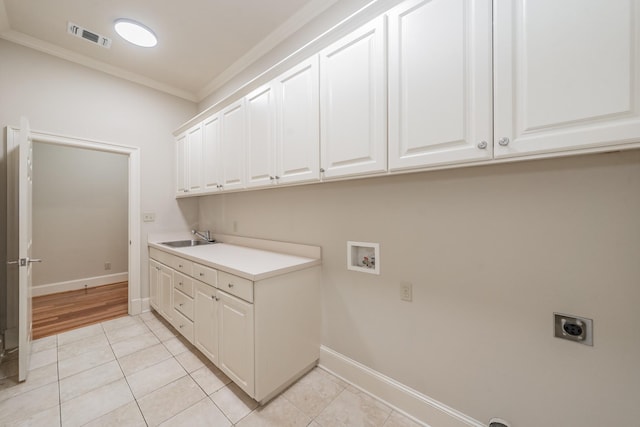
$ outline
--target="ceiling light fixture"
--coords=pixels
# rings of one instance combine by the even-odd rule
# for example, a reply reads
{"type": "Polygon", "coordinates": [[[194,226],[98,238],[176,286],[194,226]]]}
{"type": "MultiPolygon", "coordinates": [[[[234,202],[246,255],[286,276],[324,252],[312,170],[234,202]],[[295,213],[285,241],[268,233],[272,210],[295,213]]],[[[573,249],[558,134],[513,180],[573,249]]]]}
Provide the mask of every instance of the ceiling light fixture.
{"type": "Polygon", "coordinates": [[[147,27],[135,21],[128,19],[117,19],[114,25],[116,31],[122,38],[131,43],[143,47],[153,47],[157,45],[157,39],[154,33],[147,27]]]}

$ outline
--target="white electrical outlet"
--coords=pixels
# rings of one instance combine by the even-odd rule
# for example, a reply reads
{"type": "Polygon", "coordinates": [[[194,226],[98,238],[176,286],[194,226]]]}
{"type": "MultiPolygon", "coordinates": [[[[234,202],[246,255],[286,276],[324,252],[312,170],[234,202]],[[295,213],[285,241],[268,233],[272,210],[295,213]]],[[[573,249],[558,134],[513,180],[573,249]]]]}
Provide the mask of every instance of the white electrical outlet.
{"type": "Polygon", "coordinates": [[[412,284],[408,282],[401,282],[400,287],[400,294],[401,300],[411,302],[412,300],[412,284]]]}
{"type": "Polygon", "coordinates": [[[146,222],[154,222],[155,220],[155,213],[144,213],[143,216],[143,221],[146,222]]]}
{"type": "Polygon", "coordinates": [[[107,270],[111,270],[111,263],[109,262],[105,262],[104,265],[104,269],[107,270]]]}

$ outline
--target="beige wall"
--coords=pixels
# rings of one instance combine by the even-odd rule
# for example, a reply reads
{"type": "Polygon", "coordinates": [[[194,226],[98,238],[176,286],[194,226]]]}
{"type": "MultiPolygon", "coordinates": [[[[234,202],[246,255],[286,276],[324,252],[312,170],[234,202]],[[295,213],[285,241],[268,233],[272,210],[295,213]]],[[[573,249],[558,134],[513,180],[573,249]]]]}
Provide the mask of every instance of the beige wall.
{"type": "MultiPolygon", "coordinates": [[[[19,125],[20,115],[28,116],[32,129],[41,131],[131,146],[139,147],[141,160],[141,212],[156,212],[156,223],[141,223],[141,288],[143,297],[148,295],[147,249],[144,243],[149,232],[187,228],[197,221],[197,199],[176,202],[174,195],[174,140],[171,131],[196,113],[196,104],[71,63],[0,39],[0,126],[19,125]]],[[[6,166],[3,147],[0,165],[0,210],[6,212],[6,166]]],[[[7,295],[9,327],[15,326],[15,294],[7,295]]],[[[5,221],[0,222],[0,241],[6,242],[5,221]]],[[[5,262],[0,262],[0,280],[4,283],[6,275],[5,262]]],[[[6,260],[6,251],[3,246],[0,252],[2,260],[6,260]]],[[[6,136],[3,134],[2,143],[6,148],[6,136]]]]}
{"type": "Polygon", "coordinates": [[[323,344],[485,423],[494,415],[511,421],[514,427],[567,426],[593,427],[637,425],[640,414],[640,309],[640,151],[633,151],[340,182],[204,197],[200,203],[201,227],[232,234],[234,221],[240,235],[320,245],[323,251],[323,344]],[[553,338],[552,312],[562,312],[594,319],[594,347],[589,347],[553,338]],[[380,242],[380,277],[346,270],[346,241],[380,242]],[[400,301],[399,285],[402,280],[413,283],[413,303],[400,301]]]}
{"type": "Polygon", "coordinates": [[[124,155],[35,142],[34,148],[33,209],[33,254],[47,261],[33,266],[33,285],[36,286],[128,272],[128,156],[124,155]],[[104,262],[111,262],[111,270],[105,270],[104,262]]]}

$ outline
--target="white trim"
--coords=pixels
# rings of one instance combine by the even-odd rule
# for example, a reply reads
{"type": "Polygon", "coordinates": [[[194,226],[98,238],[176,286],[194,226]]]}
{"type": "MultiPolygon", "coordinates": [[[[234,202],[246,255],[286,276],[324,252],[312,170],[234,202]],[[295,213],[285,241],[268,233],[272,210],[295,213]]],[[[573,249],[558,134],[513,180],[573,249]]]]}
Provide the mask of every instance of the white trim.
{"type": "Polygon", "coordinates": [[[258,59],[266,54],[330,7],[338,1],[336,0],[312,0],[266,37],[201,89],[197,93],[198,103],[221,87],[258,59]]]}
{"type": "Polygon", "coordinates": [[[141,275],[140,212],[140,148],[81,138],[77,138],[38,131],[31,131],[32,140],[36,142],[108,152],[128,155],[129,159],[128,193],[128,232],[130,241],[128,259],[129,275],[128,298],[129,302],[128,313],[133,316],[141,313],[141,275]]]}
{"type": "Polygon", "coordinates": [[[27,35],[11,29],[4,31],[0,31],[0,38],[74,63],[129,81],[193,102],[198,101],[195,94],[157,81],[139,74],[88,57],[83,55],[27,35]]]}
{"type": "Polygon", "coordinates": [[[321,346],[320,353],[320,367],[330,372],[398,411],[427,426],[468,427],[486,427],[482,423],[434,399],[408,387],[401,383],[380,373],[325,346],[321,346]]]}
{"type": "Polygon", "coordinates": [[[38,285],[34,285],[32,288],[32,296],[39,296],[75,290],[84,289],[85,287],[90,288],[126,281],[128,280],[128,273],[126,272],[100,276],[78,279],[69,281],[38,285]]]}
{"type": "MultiPolygon", "coordinates": [[[[173,134],[177,136],[231,103],[236,101],[263,83],[260,82],[276,72],[281,73],[287,70],[282,67],[295,65],[298,62],[303,61],[316,54],[328,43],[335,39],[335,36],[350,25],[356,24],[371,11],[375,11],[379,9],[381,3],[386,3],[382,0],[371,0],[359,9],[313,39],[246,82],[232,92],[208,107],[178,127],[173,134]]],[[[199,93],[203,94],[213,87],[212,83],[199,93]]],[[[395,0],[391,3],[398,3],[402,0],[395,0]]],[[[200,102],[205,99],[203,97],[200,102]]]]}
{"type": "Polygon", "coordinates": [[[147,312],[151,311],[150,298],[146,297],[148,298],[144,298],[140,299],[141,303],[141,312],[147,312]]]}

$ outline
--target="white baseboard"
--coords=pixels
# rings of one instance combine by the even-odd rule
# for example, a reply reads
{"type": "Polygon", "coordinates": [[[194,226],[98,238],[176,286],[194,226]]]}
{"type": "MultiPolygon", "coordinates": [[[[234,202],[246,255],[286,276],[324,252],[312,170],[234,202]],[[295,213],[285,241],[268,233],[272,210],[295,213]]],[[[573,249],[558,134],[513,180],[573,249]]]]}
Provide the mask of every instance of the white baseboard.
{"type": "Polygon", "coordinates": [[[143,305],[142,299],[134,299],[130,300],[129,308],[129,312],[128,314],[133,316],[136,315],[140,314],[142,311],[142,303],[143,305]]]}
{"type": "Polygon", "coordinates": [[[87,287],[93,287],[120,282],[128,280],[128,272],[99,276],[75,280],[41,285],[32,287],[32,295],[37,296],[46,295],[73,290],[84,289],[86,284],[87,287]]]}
{"type": "Polygon", "coordinates": [[[486,427],[484,424],[438,401],[408,387],[325,346],[321,346],[320,361],[321,367],[381,401],[418,422],[427,426],[438,427],[486,427]]]}
{"type": "Polygon", "coordinates": [[[151,311],[150,300],[150,298],[142,298],[141,301],[142,301],[141,312],[146,312],[151,311]]]}

